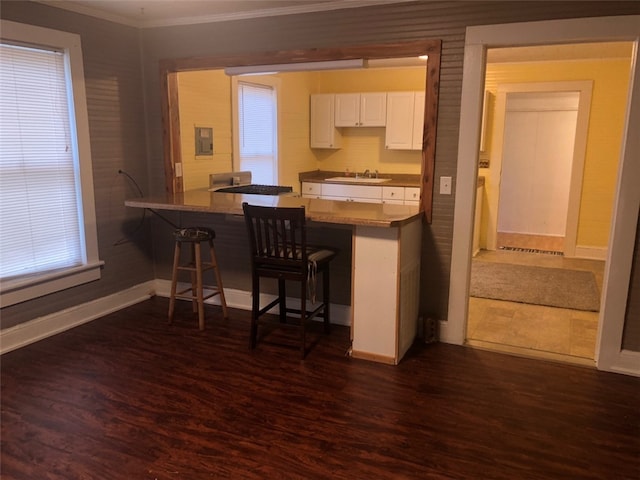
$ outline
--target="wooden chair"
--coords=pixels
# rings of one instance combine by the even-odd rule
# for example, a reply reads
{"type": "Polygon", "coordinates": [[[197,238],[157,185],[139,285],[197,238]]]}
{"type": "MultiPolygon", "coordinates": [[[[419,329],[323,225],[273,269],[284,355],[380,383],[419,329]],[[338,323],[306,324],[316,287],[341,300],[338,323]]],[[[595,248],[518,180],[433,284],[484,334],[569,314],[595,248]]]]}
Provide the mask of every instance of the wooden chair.
{"type": "Polygon", "coordinates": [[[215,232],[209,228],[201,227],[180,228],[174,231],[175,243],[172,277],[168,318],[172,324],[175,306],[175,300],[179,298],[192,300],[193,313],[198,313],[199,325],[200,330],[204,330],[204,300],[219,294],[224,318],[228,318],[227,306],[224,294],[221,275],[219,271],[213,243],[215,232]],[[190,272],[190,287],[177,292],[178,276],[180,271],[190,272]],[[216,280],[216,286],[205,286],[203,282],[203,274],[212,269],[216,280]],[[190,257],[188,262],[181,264],[181,246],[186,243],[190,246],[190,257]],[[201,243],[209,244],[210,262],[203,261],[201,243]],[[206,289],[208,293],[204,294],[206,289]]]}
{"type": "Polygon", "coordinates": [[[250,348],[255,348],[257,341],[259,324],[274,323],[282,327],[290,327],[299,328],[301,358],[305,358],[307,352],[306,343],[306,323],[317,316],[323,318],[325,334],[330,332],[330,296],[329,265],[337,252],[328,248],[307,246],[306,238],[305,207],[287,208],[254,206],[244,202],[243,208],[250,244],[252,276],[252,309],[250,339],[250,348]],[[278,297],[264,307],[260,308],[260,279],[265,277],[278,280],[278,297]],[[300,309],[287,307],[285,281],[295,281],[300,283],[300,309]],[[315,305],[316,274],[322,274],[322,298],[320,303],[308,312],[306,303],[308,299],[315,305]],[[263,316],[276,306],[280,308],[278,322],[263,316]]]}

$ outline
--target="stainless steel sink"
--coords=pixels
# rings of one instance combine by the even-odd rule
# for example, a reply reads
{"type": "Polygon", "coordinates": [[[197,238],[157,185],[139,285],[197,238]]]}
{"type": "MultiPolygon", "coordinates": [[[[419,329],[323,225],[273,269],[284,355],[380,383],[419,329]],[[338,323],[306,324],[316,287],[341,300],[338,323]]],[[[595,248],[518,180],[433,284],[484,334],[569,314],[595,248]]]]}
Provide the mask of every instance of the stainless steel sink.
{"type": "Polygon", "coordinates": [[[379,178],[357,177],[331,177],[329,178],[325,178],[325,181],[352,183],[376,184],[390,181],[392,179],[386,178],[379,178]]]}

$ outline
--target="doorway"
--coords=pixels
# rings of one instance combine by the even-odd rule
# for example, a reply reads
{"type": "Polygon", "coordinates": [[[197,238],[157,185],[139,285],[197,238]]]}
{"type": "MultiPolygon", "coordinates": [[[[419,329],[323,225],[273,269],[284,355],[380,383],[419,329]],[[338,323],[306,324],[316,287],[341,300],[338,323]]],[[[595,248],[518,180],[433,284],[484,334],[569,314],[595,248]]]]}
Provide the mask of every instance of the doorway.
{"type": "Polygon", "coordinates": [[[571,174],[580,92],[515,92],[507,93],[501,177],[498,202],[497,249],[527,249],[562,253],[566,232],[571,174]]]}
{"type": "MultiPolygon", "coordinates": [[[[614,190],[614,181],[596,183],[584,173],[585,158],[594,148],[587,149],[587,132],[589,127],[592,84],[596,83],[600,89],[621,87],[608,84],[608,79],[593,74],[591,81],[543,82],[497,85],[487,195],[490,210],[486,247],[472,262],[467,337],[467,343],[485,348],[503,350],[507,348],[525,355],[549,357],[567,362],[594,364],[599,304],[607,245],[606,228],[599,248],[604,252],[601,259],[575,259],[579,217],[585,224],[590,216],[579,210],[582,200],[597,196],[596,189],[614,190]],[[588,298],[587,309],[563,295],[565,291],[584,282],[585,288],[578,293],[588,298]],[[491,270],[497,278],[481,280],[485,283],[479,288],[479,274],[491,270]],[[488,288],[495,281],[508,281],[508,286],[488,288]],[[552,292],[542,293],[552,285],[552,292]]],[[[587,69],[603,61],[586,55],[582,58],[552,60],[536,65],[552,80],[569,78],[582,67],[587,69]]],[[[522,61],[518,67],[487,65],[487,76],[496,75],[503,81],[526,76],[528,61],[522,61]]],[[[611,145],[611,153],[605,157],[612,171],[617,171],[617,154],[620,145],[611,145]]],[[[596,104],[590,125],[600,125],[605,112],[596,104]]],[[[621,67],[628,76],[630,49],[627,57],[609,64],[612,68],[621,67]]],[[[564,45],[554,47],[557,53],[574,46],[564,45]]],[[[619,101],[618,116],[624,113],[624,102],[619,101]]],[[[520,54],[520,49],[511,49],[514,59],[520,54]]],[[[594,162],[591,155],[588,166],[594,162]]]]}
{"type": "Polygon", "coordinates": [[[441,339],[450,343],[464,344],[468,303],[473,217],[477,179],[477,164],[468,160],[478,158],[478,143],[469,142],[470,137],[480,138],[481,101],[483,94],[484,65],[485,49],[492,46],[550,45],[571,41],[614,41],[627,40],[633,43],[632,68],[625,112],[617,118],[624,124],[619,169],[617,173],[609,251],[604,276],[603,307],[599,322],[596,358],[598,368],[611,371],[639,372],[632,362],[636,357],[620,349],[625,316],[631,266],[640,195],[631,178],[640,174],[640,167],[632,160],[638,153],[636,144],[630,141],[632,133],[640,124],[640,85],[637,81],[639,67],[635,61],[640,33],[637,16],[611,18],[579,19],[477,27],[468,27],[465,42],[465,58],[458,156],[458,176],[456,182],[456,197],[448,320],[441,323],[441,339]]]}

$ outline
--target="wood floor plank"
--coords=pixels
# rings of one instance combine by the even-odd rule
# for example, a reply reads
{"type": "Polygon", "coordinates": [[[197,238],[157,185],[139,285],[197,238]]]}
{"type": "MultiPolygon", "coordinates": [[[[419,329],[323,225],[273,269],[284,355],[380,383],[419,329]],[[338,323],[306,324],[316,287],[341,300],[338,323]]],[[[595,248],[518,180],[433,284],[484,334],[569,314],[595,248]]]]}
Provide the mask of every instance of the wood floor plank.
{"type": "Polygon", "coordinates": [[[347,358],[349,329],[336,326],[328,337],[319,328],[312,336],[317,342],[304,361],[299,361],[295,338],[274,332],[252,352],[248,348],[249,312],[234,310],[226,321],[217,307],[207,307],[207,330],[200,331],[187,303],[180,303],[173,326],[166,325],[167,300],[156,298],[7,354],[1,358],[1,473],[3,479],[327,479],[640,479],[640,379],[583,368],[527,359],[444,344],[417,345],[398,367],[347,358]]]}

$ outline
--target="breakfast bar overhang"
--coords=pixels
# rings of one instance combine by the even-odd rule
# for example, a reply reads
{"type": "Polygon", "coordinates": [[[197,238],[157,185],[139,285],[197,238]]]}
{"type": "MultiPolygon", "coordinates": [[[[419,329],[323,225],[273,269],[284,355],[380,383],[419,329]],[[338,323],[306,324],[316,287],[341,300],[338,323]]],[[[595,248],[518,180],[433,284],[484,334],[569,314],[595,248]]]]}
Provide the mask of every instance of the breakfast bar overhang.
{"type": "Polygon", "coordinates": [[[347,225],[351,227],[352,246],[351,285],[351,355],[355,358],[360,358],[388,364],[397,364],[402,358],[415,340],[418,330],[420,275],[420,258],[423,214],[417,205],[375,204],[306,198],[295,195],[254,195],[210,192],[206,188],[161,196],[126,200],[125,206],[144,209],[211,214],[214,224],[216,215],[243,215],[242,203],[247,202],[254,205],[278,207],[304,207],[309,224],[347,225]]]}

